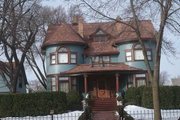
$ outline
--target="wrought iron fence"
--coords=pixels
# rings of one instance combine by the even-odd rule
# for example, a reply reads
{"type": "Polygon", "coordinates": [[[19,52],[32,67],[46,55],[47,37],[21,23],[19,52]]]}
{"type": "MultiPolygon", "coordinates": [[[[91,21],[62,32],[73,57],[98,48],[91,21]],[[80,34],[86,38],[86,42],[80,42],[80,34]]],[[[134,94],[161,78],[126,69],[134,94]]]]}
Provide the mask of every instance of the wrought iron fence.
{"type": "Polygon", "coordinates": [[[10,117],[0,118],[0,120],[78,120],[78,119],[81,115],[81,113],[63,113],[65,114],[61,114],[55,115],[55,114],[44,116],[33,116],[19,117],[10,117]]]}
{"type": "MultiPolygon", "coordinates": [[[[154,111],[152,110],[146,110],[142,111],[139,110],[135,111],[127,111],[128,115],[134,118],[134,120],[154,120],[154,111]]],[[[180,120],[180,110],[161,110],[161,112],[162,120],[180,120]]],[[[123,117],[119,120],[125,120],[123,117]]]]}

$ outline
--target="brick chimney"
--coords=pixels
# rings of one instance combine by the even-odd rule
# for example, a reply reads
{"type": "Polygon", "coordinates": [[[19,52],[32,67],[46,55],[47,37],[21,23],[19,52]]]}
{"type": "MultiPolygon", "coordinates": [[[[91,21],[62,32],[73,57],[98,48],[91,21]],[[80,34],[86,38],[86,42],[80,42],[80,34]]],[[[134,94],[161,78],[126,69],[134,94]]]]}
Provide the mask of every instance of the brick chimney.
{"type": "Polygon", "coordinates": [[[78,32],[82,38],[83,36],[84,38],[83,33],[84,27],[83,29],[84,25],[83,27],[84,19],[81,17],[79,17],[78,22],[78,32]]]}
{"type": "Polygon", "coordinates": [[[72,24],[74,25],[78,25],[78,16],[74,15],[72,18],[72,24]]]}

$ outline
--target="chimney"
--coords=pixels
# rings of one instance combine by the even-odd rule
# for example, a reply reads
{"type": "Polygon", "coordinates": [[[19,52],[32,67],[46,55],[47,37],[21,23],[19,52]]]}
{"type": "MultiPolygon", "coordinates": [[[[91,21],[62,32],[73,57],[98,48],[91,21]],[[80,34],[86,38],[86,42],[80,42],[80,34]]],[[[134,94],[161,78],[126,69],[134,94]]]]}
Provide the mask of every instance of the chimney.
{"type": "Polygon", "coordinates": [[[74,25],[78,25],[78,16],[74,15],[72,18],[72,24],[74,25]]]}
{"type": "Polygon", "coordinates": [[[83,34],[83,30],[84,30],[83,26],[84,20],[81,16],[78,21],[78,32],[82,38],[83,36],[84,38],[83,34]]]}

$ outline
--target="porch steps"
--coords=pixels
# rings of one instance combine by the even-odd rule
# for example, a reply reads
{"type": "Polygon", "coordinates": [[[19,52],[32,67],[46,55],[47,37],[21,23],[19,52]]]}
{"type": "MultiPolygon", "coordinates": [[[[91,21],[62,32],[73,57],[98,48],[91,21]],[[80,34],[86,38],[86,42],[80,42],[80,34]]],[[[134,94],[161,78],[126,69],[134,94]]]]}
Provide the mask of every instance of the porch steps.
{"type": "Polygon", "coordinates": [[[103,98],[99,99],[92,99],[90,102],[90,106],[92,107],[92,111],[112,111],[116,110],[117,104],[116,103],[116,99],[114,98],[103,98]]]}
{"type": "Polygon", "coordinates": [[[119,117],[115,116],[115,111],[93,111],[92,116],[92,120],[117,120],[118,118],[119,117]]]}

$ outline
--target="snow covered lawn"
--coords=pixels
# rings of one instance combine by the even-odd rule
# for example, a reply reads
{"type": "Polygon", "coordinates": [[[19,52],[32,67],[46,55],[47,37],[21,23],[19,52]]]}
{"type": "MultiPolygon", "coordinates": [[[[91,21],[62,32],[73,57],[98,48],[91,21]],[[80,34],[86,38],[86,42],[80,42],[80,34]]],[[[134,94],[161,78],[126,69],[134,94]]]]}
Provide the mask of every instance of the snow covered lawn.
{"type": "MultiPolygon", "coordinates": [[[[53,115],[53,120],[78,120],[79,116],[84,112],[82,111],[72,111],[74,112],[70,112],[62,114],[53,115]]],[[[30,116],[22,117],[14,117],[0,118],[0,120],[51,120],[51,115],[46,115],[48,116],[38,116],[34,117],[30,116]]]]}
{"type": "MultiPolygon", "coordinates": [[[[153,120],[153,113],[154,113],[153,109],[149,109],[133,105],[129,105],[125,107],[124,110],[129,114],[136,120],[153,120]]],[[[161,110],[161,112],[163,120],[178,120],[180,117],[180,109],[178,110],[161,110]]]]}

